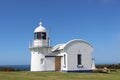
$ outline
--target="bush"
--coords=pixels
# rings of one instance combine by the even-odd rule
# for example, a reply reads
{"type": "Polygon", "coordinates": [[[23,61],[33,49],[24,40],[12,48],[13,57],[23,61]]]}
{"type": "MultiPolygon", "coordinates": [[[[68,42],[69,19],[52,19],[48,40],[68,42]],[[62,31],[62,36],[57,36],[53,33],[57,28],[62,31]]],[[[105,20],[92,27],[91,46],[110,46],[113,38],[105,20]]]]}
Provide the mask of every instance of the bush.
{"type": "Polygon", "coordinates": [[[120,69],[120,63],[118,64],[98,64],[97,63],[96,68],[102,68],[107,67],[109,69],[120,69]]]}
{"type": "Polygon", "coordinates": [[[9,67],[0,67],[0,71],[15,71],[13,68],[9,67]]]}

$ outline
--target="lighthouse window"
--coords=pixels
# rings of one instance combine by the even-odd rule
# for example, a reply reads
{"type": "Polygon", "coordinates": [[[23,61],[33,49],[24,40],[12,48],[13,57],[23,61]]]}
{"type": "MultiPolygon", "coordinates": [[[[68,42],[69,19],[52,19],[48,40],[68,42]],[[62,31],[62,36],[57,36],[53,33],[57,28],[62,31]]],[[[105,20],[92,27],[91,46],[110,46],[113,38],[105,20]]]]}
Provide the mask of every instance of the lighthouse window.
{"type": "Polygon", "coordinates": [[[38,32],[37,35],[37,39],[41,39],[41,32],[38,32]]]}
{"type": "Polygon", "coordinates": [[[37,33],[34,34],[34,39],[37,39],[37,33]]]}
{"type": "Polygon", "coordinates": [[[46,39],[46,33],[44,32],[36,32],[34,35],[34,39],[46,39]]]}
{"type": "Polygon", "coordinates": [[[43,32],[41,34],[42,39],[46,39],[46,34],[47,33],[43,32]]]}
{"type": "Polygon", "coordinates": [[[34,39],[41,39],[41,32],[37,32],[35,33],[34,34],[34,39]]]}

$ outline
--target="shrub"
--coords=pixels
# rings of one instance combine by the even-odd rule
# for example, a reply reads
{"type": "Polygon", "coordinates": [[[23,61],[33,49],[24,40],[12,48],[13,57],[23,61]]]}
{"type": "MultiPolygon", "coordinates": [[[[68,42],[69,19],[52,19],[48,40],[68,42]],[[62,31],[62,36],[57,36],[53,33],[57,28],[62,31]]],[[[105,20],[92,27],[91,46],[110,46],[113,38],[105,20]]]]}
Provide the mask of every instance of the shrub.
{"type": "Polygon", "coordinates": [[[0,67],[0,71],[15,71],[13,68],[9,67],[0,67]]]}

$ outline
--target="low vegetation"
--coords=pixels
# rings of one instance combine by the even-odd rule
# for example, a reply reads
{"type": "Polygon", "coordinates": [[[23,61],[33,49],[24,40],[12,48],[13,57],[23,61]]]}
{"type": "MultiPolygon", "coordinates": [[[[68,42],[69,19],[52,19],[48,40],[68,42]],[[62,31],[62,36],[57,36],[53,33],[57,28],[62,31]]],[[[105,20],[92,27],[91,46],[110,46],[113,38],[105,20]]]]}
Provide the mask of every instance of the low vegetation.
{"type": "Polygon", "coordinates": [[[94,73],[94,70],[93,73],[72,73],[56,72],[32,72],[24,70],[24,71],[14,69],[11,67],[0,67],[0,80],[120,80],[120,64],[115,64],[117,65],[113,64],[114,65],[110,64],[110,65],[105,64],[103,65],[99,65],[95,66],[97,67],[97,71],[96,69],[94,73]],[[110,70],[110,72],[106,72],[106,70],[110,70]],[[103,68],[106,67],[105,69],[103,68]]]}
{"type": "Polygon", "coordinates": [[[8,72],[0,71],[0,80],[120,80],[120,71],[107,73],[70,73],[56,72],[36,72],[22,71],[17,72],[17,71],[8,72]]]}
{"type": "Polygon", "coordinates": [[[10,67],[0,67],[0,71],[14,71],[16,70],[10,67]]]}
{"type": "Polygon", "coordinates": [[[98,68],[102,68],[107,67],[109,69],[120,69],[120,63],[118,64],[97,64],[96,67],[98,68]]]}

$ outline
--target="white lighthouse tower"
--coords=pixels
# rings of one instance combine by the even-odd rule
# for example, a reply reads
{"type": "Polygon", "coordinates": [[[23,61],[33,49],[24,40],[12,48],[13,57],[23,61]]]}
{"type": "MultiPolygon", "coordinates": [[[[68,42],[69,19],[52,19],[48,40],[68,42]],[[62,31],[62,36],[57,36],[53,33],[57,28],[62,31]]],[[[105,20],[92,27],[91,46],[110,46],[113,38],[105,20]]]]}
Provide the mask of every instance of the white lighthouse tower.
{"type": "Polygon", "coordinates": [[[29,48],[30,48],[31,54],[31,69],[29,70],[34,71],[45,71],[45,55],[49,54],[49,50],[48,52],[49,48],[49,44],[48,35],[46,29],[43,27],[41,22],[40,22],[38,27],[34,30],[34,39],[32,43],[29,48]]]}

